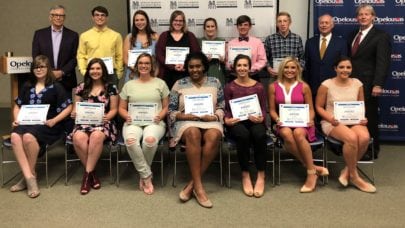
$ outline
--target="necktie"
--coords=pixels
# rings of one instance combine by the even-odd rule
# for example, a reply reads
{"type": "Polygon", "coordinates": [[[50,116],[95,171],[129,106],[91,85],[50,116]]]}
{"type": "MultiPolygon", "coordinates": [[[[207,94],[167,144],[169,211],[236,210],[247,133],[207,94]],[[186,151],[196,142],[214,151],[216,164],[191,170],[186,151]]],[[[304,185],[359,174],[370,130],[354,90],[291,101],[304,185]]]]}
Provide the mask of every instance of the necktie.
{"type": "Polygon", "coordinates": [[[244,41],[248,42],[249,41],[249,37],[247,36],[245,37],[239,37],[239,41],[242,42],[240,41],[244,41]]]}
{"type": "Polygon", "coordinates": [[[320,50],[320,58],[323,59],[326,49],[326,42],[327,40],[324,36],[322,39],[320,50]]]}
{"type": "Polygon", "coordinates": [[[352,56],[355,55],[356,51],[357,52],[360,42],[362,34],[362,32],[360,31],[357,36],[353,44],[351,51],[352,56]]]}

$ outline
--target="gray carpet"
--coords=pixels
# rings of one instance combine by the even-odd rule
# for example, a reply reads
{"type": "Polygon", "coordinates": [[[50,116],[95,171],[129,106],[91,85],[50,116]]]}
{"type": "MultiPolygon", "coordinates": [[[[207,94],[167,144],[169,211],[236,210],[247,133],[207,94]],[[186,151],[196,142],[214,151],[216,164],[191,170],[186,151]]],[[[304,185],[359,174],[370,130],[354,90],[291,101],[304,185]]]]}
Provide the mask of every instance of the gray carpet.
{"type": "MultiPolygon", "coordinates": [[[[374,194],[362,193],[353,187],[343,188],[338,185],[337,178],[341,165],[330,165],[329,185],[322,186],[320,180],[315,193],[300,194],[299,190],[305,178],[305,170],[296,163],[283,165],[281,186],[271,187],[269,178],[264,197],[259,199],[247,197],[242,193],[238,165],[232,166],[231,188],[221,187],[218,180],[218,166],[212,165],[203,180],[209,197],[214,203],[213,209],[204,209],[193,199],[186,203],[181,203],[178,199],[178,194],[189,177],[187,165],[180,165],[178,169],[177,188],[172,188],[171,183],[173,171],[171,167],[165,166],[165,187],[160,186],[159,166],[154,165],[155,177],[155,194],[147,196],[137,189],[138,178],[131,165],[122,169],[120,187],[110,183],[107,163],[100,162],[97,168],[103,184],[101,190],[92,190],[86,197],[79,194],[82,171],[79,165],[71,170],[72,175],[68,186],[64,186],[64,176],[58,179],[64,172],[63,144],[59,143],[50,150],[50,181],[59,180],[50,188],[46,188],[44,177],[43,166],[38,166],[41,194],[36,200],[28,198],[25,191],[11,194],[8,189],[19,178],[15,179],[0,189],[0,221],[1,227],[163,227],[301,227],[405,227],[405,171],[404,167],[405,155],[403,144],[384,144],[375,166],[376,185],[378,192],[374,194]]],[[[19,170],[15,164],[5,168],[4,175],[9,176],[19,170]]],[[[6,120],[2,114],[0,133],[5,134],[9,129],[6,120]]]]}

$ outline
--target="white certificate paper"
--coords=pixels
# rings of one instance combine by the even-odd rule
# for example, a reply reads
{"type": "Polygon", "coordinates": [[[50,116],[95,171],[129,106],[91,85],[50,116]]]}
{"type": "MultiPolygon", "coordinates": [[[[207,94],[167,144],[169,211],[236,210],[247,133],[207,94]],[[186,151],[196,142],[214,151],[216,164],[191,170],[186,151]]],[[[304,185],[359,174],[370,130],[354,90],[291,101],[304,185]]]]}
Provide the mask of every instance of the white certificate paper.
{"type": "Polygon", "coordinates": [[[278,72],[279,68],[280,65],[284,58],[273,58],[273,69],[278,72]]]}
{"type": "Polygon", "coordinates": [[[152,49],[148,48],[144,48],[146,49],[138,49],[128,50],[128,67],[130,67],[134,66],[140,54],[144,53],[148,53],[148,54],[152,55],[152,49]]]}
{"type": "Polygon", "coordinates": [[[225,56],[225,41],[213,41],[203,40],[202,43],[202,52],[206,55],[212,56],[210,57],[219,59],[221,56],[225,56]]]}
{"type": "Polygon", "coordinates": [[[241,54],[249,56],[250,59],[251,57],[251,48],[249,47],[238,46],[236,47],[229,47],[228,50],[228,62],[229,64],[233,64],[233,62],[237,55],[241,54]]]}
{"type": "Polygon", "coordinates": [[[109,74],[114,74],[113,58],[111,57],[105,57],[101,58],[106,66],[108,73],[109,74]]]}
{"type": "Polygon", "coordinates": [[[334,102],[334,117],[341,123],[345,125],[349,125],[358,124],[360,123],[360,121],[365,119],[365,112],[364,101],[354,101],[350,102],[334,102]]]}
{"type": "Polygon", "coordinates": [[[156,103],[128,103],[128,112],[131,117],[132,121],[132,124],[139,125],[151,124],[152,123],[154,118],[157,114],[158,104],[156,103]]]}
{"type": "Polygon", "coordinates": [[[260,105],[257,94],[247,96],[243,97],[234,99],[231,99],[229,102],[232,113],[233,118],[238,118],[242,121],[248,119],[249,115],[258,116],[262,116],[261,108],[260,105]]]}
{"type": "Polygon", "coordinates": [[[17,119],[19,125],[44,125],[46,121],[47,114],[49,109],[50,104],[39,104],[35,105],[22,105],[18,114],[17,119]]]}
{"type": "Polygon", "coordinates": [[[184,95],[185,113],[186,114],[192,114],[197,116],[212,115],[213,115],[213,107],[212,94],[198,94],[194,95],[184,95]]]}
{"type": "Polygon", "coordinates": [[[282,126],[289,127],[306,127],[308,126],[309,118],[309,105],[307,104],[279,104],[279,107],[280,121],[282,124],[282,126]]]}
{"type": "Polygon", "coordinates": [[[76,102],[76,111],[75,124],[99,125],[103,124],[104,108],[104,103],[98,103],[80,102],[76,102]]]}
{"type": "Polygon", "coordinates": [[[189,47],[166,47],[166,53],[165,64],[175,64],[173,65],[180,64],[184,64],[184,63],[186,56],[189,52],[189,47]]]}

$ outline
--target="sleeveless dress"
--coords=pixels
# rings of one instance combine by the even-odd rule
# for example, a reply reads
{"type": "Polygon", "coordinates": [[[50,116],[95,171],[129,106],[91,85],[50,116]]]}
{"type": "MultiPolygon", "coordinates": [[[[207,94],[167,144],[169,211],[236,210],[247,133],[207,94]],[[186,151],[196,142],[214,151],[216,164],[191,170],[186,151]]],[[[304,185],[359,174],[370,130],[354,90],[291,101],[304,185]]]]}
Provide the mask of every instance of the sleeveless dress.
{"type": "MultiPolygon", "coordinates": [[[[71,138],[76,131],[80,131],[88,133],[95,131],[99,131],[103,132],[106,137],[106,140],[114,142],[117,137],[117,129],[115,124],[113,120],[102,123],[102,125],[87,125],[83,124],[79,125],[75,124],[73,131],[69,136],[71,138]]],[[[104,113],[108,113],[110,109],[110,96],[117,95],[118,91],[115,85],[111,84],[105,84],[105,91],[103,91],[97,96],[90,96],[86,99],[82,98],[81,102],[100,103],[104,103],[105,111],[104,113]]],[[[83,97],[84,82],[75,88],[75,95],[83,97]]]]}
{"type": "MultiPolygon", "coordinates": [[[[282,84],[277,81],[275,83],[274,81],[275,93],[275,101],[277,108],[277,112],[279,104],[304,104],[305,102],[303,90],[303,82],[295,82],[291,87],[289,93],[287,93],[285,88],[282,84]]],[[[311,127],[305,127],[304,129],[306,130],[307,134],[307,138],[309,142],[312,142],[317,140],[315,133],[315,127],[313,126],[311,127]]],[[[277,129],[277,135],[279,129],[277,129]]]]}
{"type": "MultiPolygon", "coordinates": [[[[328,88],[327,95],[326,104],[325,110],[329,113],[333,115],[334,111],[334,101],[357,101],[358,96],[360,88],[364,85],[359,80],[355,78],[351,78],[351,83],[347,86],[340,86],[336,85],[333,79],[328,79],[320,84],[328,88]]],[[[321,123],[322,130],[326,135],[330,134],[334,127],[331,123],[325,120],[322,120],[321,123]]]]}

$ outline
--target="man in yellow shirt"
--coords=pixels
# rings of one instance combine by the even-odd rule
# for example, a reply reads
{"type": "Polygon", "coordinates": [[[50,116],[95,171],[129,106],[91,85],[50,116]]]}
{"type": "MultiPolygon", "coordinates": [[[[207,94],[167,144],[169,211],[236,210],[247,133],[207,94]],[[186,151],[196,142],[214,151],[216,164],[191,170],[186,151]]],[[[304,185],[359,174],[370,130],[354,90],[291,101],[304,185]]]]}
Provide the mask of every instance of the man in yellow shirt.
{"type": "Polygon", "coordinates": [[[77,60],[79,69],[82,75],[85,75],[87,64],[92,58],[103,58],[104,61],[108,69],[110,77],[110,82],[116,85],[118,84],[118,79],[122,78],[123,72],[122,36],[119,33],[111,29],[107,26],[108,16],[108,10],[102,6],[97,6],[92,11],[92,18],[94,25],[93,27],[80,35],[78,51],[77,52],[77,60]]]}

